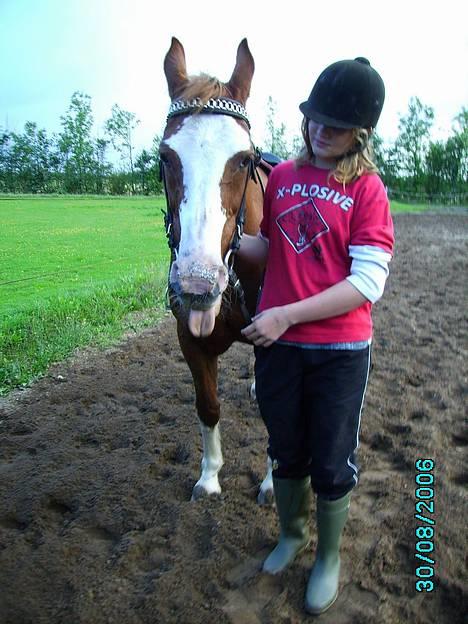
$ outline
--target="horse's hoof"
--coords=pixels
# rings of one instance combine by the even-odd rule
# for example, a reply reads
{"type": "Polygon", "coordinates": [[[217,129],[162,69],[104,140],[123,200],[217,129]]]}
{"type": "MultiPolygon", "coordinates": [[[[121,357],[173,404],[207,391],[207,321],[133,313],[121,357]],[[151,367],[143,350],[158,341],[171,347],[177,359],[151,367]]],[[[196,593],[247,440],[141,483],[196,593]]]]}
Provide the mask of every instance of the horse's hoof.
{"type": "Polygon", "coordinates": [[[200,485],[195,485],[192,492],[191,502],[196,501],[200,499],[205,498],[209,496],[209,494],[205,488],[204,488],[200,485]]]}
{"type": "Polygon", "coordinates": [[[273,489],[261,490],[261,488],[257,497],[257,503],[262,506],[273,506],[275,502],[273,489]]]}
{"type": "Polygon", "coordinates": [[[206,490],[203,486],[196,484],[193,489],[191,500],[193,502],[205,498],[212,498],[220,496],[221,492],[216,491],[210,492],[206,490]]]}

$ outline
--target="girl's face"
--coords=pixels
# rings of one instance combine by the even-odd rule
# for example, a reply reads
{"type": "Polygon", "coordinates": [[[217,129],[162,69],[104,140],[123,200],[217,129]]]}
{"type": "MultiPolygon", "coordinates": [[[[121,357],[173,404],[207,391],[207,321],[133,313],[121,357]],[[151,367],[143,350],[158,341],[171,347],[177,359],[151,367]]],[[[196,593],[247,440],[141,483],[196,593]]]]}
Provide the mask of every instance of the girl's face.
{"type": "Polygon", "coordinates": [[[346,129],[327,126],[309,120],[308,129],[310,142],[315,158],[315,165],[322,168],[330,169],[335,167],[336,160],[352,148],[354,143],[353,129],[346,129]]]}

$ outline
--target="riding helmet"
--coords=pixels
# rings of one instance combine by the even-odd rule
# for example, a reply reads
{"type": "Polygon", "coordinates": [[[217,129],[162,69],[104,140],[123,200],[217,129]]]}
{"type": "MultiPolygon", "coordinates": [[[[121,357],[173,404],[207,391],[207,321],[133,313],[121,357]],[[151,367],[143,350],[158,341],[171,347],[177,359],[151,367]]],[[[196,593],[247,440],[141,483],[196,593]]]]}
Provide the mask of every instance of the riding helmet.
{"type": "Polygon", "coordinates": [[[375,128],[384,104],[385,90],[383,80],[367,59],[363,57],[358,57],[353,60],[344,60],[336,62],[326,68],[319,76],[313,88],[307,101],[300,104],[299,108],[306,117],[320,124],[342,128],[375,128]]]}

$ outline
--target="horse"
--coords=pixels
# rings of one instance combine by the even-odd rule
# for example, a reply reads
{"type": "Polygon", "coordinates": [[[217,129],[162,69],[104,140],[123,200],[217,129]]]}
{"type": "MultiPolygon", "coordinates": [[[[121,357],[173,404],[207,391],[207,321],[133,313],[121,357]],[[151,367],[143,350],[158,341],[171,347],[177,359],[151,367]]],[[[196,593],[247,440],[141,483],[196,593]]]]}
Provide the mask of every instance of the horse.
{"type": "MultiPolygon", "coordinates": [[[[171,253],[168,286],[170,308],[177,322],[177,334],[181,350],[191,372],[195,390],[195,403],[201,429],[203,448],[200,477],[193,488],[191,500],[222,493],[218,475],[223,463],[219,424],[220,405],[217,393],[218,357],[228,349],[234,341],[247,342],[240,332],[254,314],[262,275],[262,267],[251,265],[236,255],[243,232],[256,236],[262,216],[263,194],[269,168],[251,141],[249,120],[245,109],[254,71],[254,61],[245,38],[238,46],[235,67],[227,84],[204,74],[193,77],[187,75],[184,47],[174,36],[164,60],[164,69],[171,103],[159,151],[161,176],[166,196],[165,228],[171,253]]],[[[270,504],[272,500],[271,460],[267,457],[267,473],[261,485],[257,499],[260,504],[270,504]]]]}

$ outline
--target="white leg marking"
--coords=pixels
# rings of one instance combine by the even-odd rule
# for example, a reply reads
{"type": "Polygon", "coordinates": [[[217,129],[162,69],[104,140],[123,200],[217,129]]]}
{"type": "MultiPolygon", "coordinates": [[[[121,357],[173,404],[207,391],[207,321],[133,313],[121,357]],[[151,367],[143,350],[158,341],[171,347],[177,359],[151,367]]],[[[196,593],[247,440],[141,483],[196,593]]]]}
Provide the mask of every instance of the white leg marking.
{"type": "Polygon", "coordinates": [[[218,478],[218,473],[223,464],[219,424],[212,428],[200,423],[203,443],[203,456],[201,464],[202,470],[200,478],[194,487],[192,497],[192,501],[206,494],[217,494],[221,493],[221,489],[218,478]]]}
{"type": "Polygon", "coordinates": [[[265,477],[261,484],[259,493],[257,499],[258,504],[263,505],[269,505],[273,503],[274,499],[273,485],[272,474],[272,463],[271,458],[267,455],[267,472],[265,477]]]}
{"type": "Polygon", "coordinates": [[[254,380],[251,385],[250,390],[250,398],[252,401],[256,401],[256,384],[255,380],[254,380]]]}

